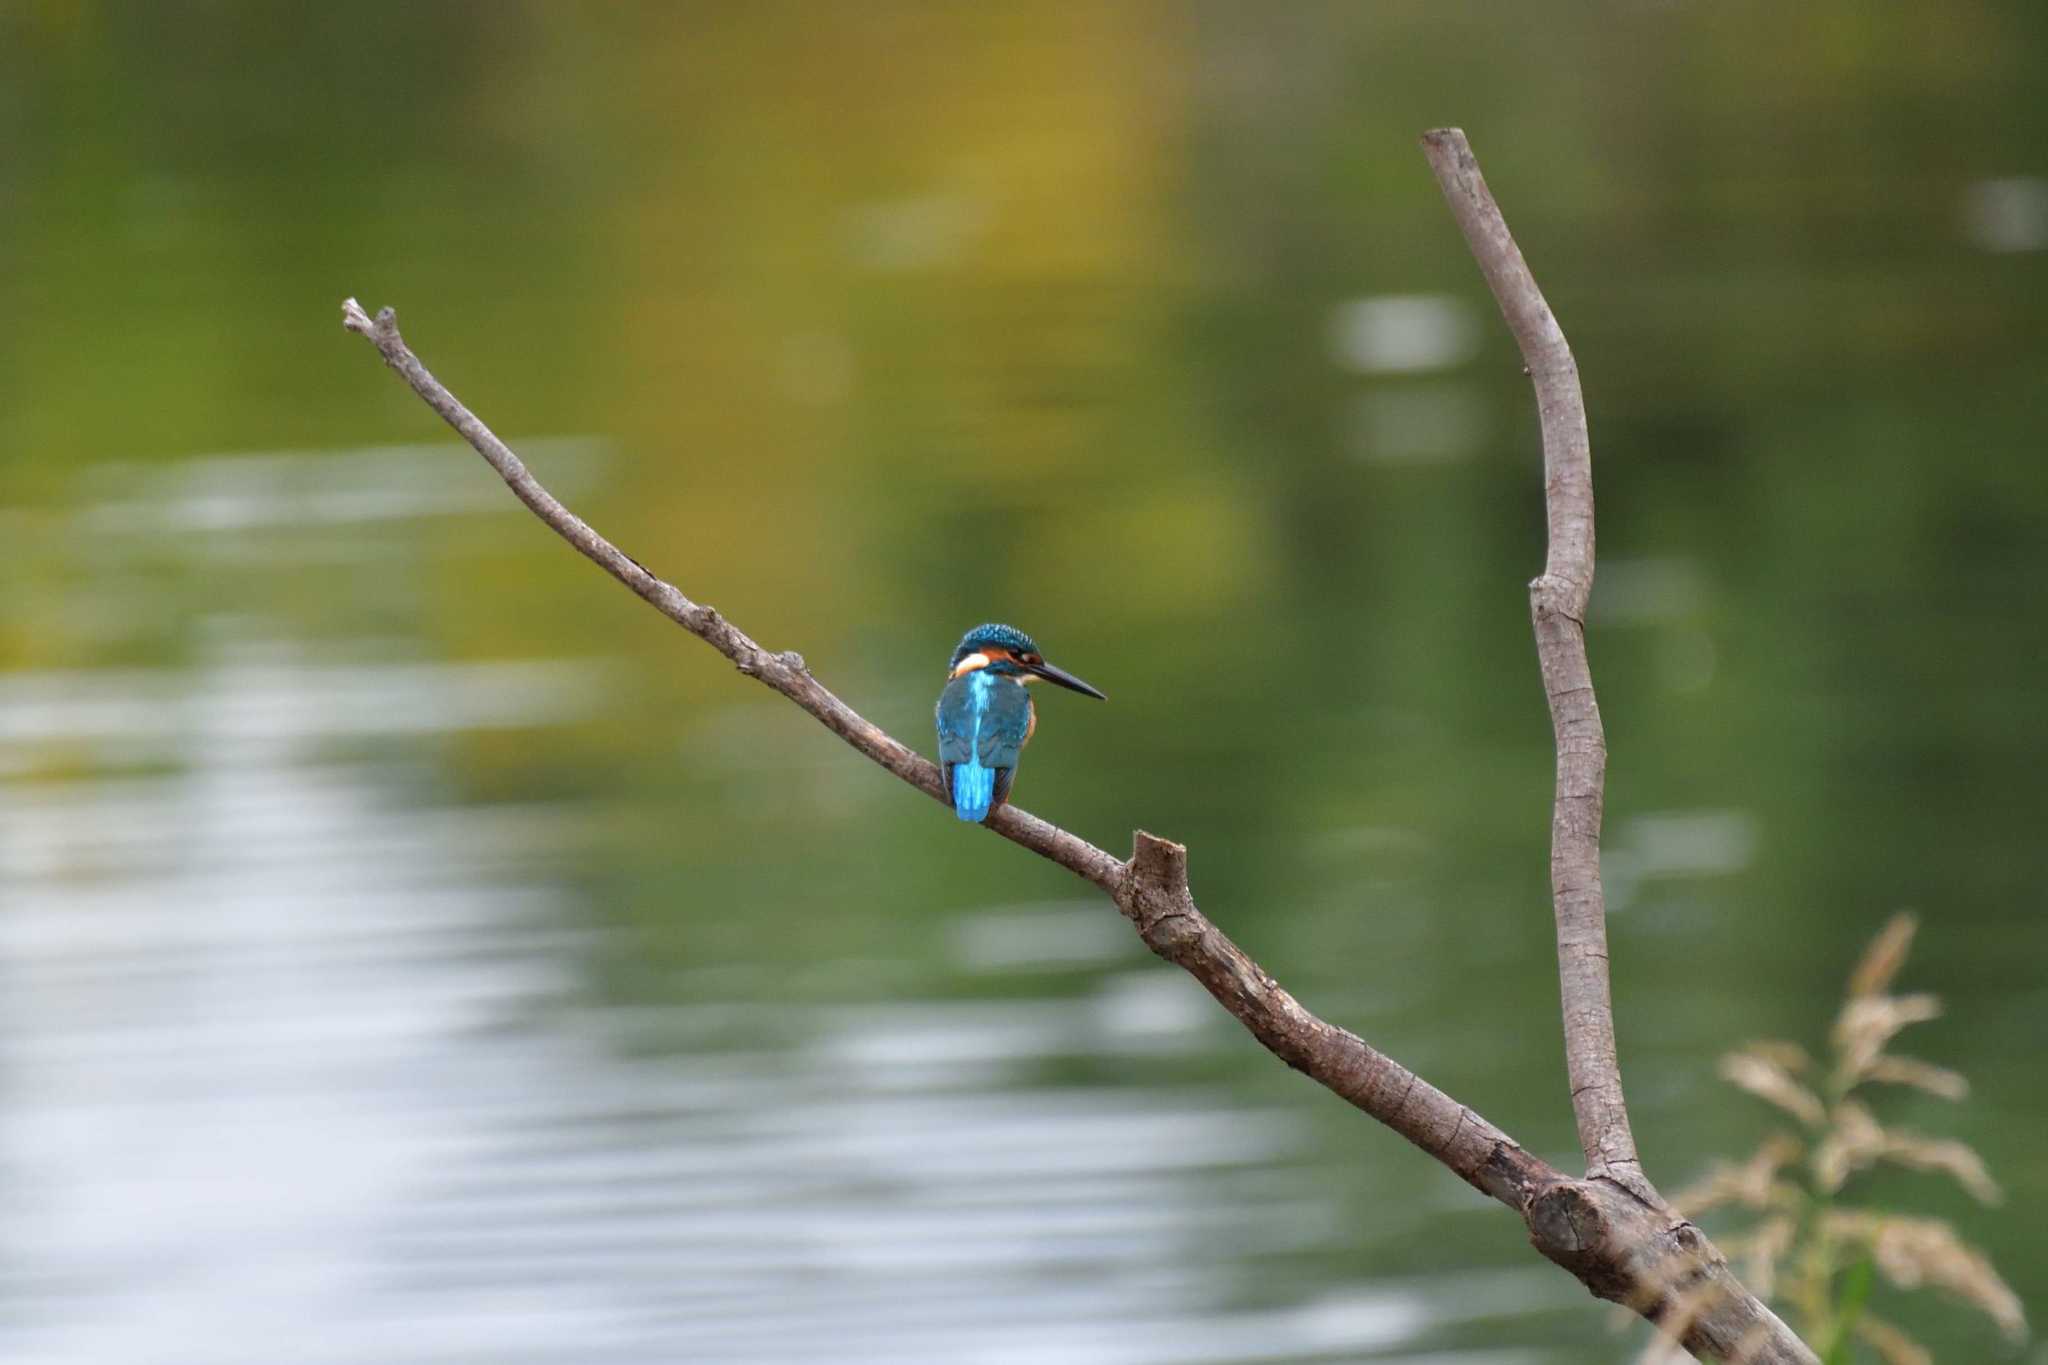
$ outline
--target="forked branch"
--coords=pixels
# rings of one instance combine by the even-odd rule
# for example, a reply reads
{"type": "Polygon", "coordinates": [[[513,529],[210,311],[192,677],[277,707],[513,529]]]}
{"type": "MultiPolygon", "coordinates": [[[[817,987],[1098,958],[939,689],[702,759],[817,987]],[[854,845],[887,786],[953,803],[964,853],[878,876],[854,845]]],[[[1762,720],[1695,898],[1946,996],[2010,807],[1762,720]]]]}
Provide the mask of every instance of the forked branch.
{"type": "MultiPolygon", "coordinates": [[[[1451,202],[1525,349],[1542,403],[1552,541],[1550,564],[1532,587],[1539,646],[1561,754],[1553,852],[1568,1057],[1589,1178],[1574,1179],[1529,1153],[1486,1120],[1352,1034],[1305,1009],[1198,909],[1189,889],[1186,848],[1138,831],[1129,862],[1008,804],[987,821],[994,832],[1066,868],[1105,891],[1152,951],[1188,972],[1269,1051],[1407,1139],[1523,1219],[1538,1250],[1573,1273],[1598,1296],[1620,1302],[1661,1327],[1699,1358],[1762,1365],[1818,1365],[1815,1356],[1729,1273],[1723,1258],[1693,1226],[1669,1211],[1641,1176],[1621,1099],[1607,990],[1597,847],[1604,752],[1585,663],[1581,620],[1591,576],[1592,518],[1584,420],[1570,354],[1486,190],[1461,133],[1445,129],[1424,139],[1451,202]]],[[[741,671],[783,695],[869,759],[936,800],[946,800],[937,767],[855,712],[814,678],[799,654],[766,650],[708,606],[695,602],[608,541],[547,492],[512,451],[428,372],[404,341],[388,307],[372,318],[352,298],[343,304],[344,326],[372,342],[387,364],[497,471],[518,498],[557,534],[667,617],[720,652],[741,671]]]]}

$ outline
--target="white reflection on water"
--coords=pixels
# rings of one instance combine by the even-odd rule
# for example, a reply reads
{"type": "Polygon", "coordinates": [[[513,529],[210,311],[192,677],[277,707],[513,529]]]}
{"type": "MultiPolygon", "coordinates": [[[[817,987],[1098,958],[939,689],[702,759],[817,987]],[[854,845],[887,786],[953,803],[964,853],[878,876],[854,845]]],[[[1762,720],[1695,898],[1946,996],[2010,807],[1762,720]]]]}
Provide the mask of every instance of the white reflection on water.
{"type": "MultiPolygon", "coordinates": [[[[1246,1305],[1248,1264],[1354,1242],[1307,1162],[1293,1121],[1205,1088],[1021,1088],[1019,1067],[1103,1049],[1182,1050],[1217,1018],[1192,986],[1158,967],[1110,974],[1091,1001],[900,1003],[791,1012],[762,981],[745,996],[685,1008],[718,1016],[724,1036],[801,1037],[795,1048],[636,1060],[617,1047],[633,1016],[576,1005],[584,940],[556,873],[585,816],[572,809],[462,807],[433,799],[432,771],[410,755],[438,733],[560,724],[602,693],[587,663],[325,663],[286,646],[224,646],[189,672],[92,671],[0,677],[0,1062],[8,1079],[0,1183],[0,1357],[20,1365],[102,1362],[895,1362],[1120,1365],[1395,1357],[1430,1326],[1517,1307],[1491,1280],[1384,1286],[1246,1305]],[[55,754],[78,777],[29,781],[55,754]]],[[[324,472],[255,461],[246,487],[223,464],[165,477],[166,502],[90,512],[139,535],[272,525],[277,479],[318,489],[324,472]]],[[[1131,949],[1066,908],[1014,907],[964,921],[956,947],[972,971],[1113,962],[1131,949]]],[[[1471,1365],[1534,1358],[1460,1353],[1427,1358],[1471,1365]]]]}
{"type": "MultiPolygon", "coordinates": [[[[92,484],[110,495],[78,509],[78,530],[97,539],[111,535],[172,535],[329,526],[506,511],[505,492],[458,446],[422,443],[333,451],[284,451],[200,456],[169,463],[107,461],[92,467],[92,484]]],[[[589,437],[524,438],[517,443],[522,457],[545,469],[551,486],[561,495],[573,494],[601,453],[601,442],[589,437]]]]}

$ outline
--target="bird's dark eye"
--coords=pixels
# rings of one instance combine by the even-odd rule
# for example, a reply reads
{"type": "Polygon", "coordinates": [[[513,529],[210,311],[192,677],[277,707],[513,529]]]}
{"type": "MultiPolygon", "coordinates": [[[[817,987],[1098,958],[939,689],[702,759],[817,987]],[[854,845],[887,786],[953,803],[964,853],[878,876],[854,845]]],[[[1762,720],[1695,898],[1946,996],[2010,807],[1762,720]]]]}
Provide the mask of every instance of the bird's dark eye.
{"type": "Polygon", "coordinates": [[[1024,664],[1033,666],[1041,664],[1043,661],[1041,656],[1035,653],[1031,653],[1027,652],[1019,655],[1019,661],[1024,664]]]}

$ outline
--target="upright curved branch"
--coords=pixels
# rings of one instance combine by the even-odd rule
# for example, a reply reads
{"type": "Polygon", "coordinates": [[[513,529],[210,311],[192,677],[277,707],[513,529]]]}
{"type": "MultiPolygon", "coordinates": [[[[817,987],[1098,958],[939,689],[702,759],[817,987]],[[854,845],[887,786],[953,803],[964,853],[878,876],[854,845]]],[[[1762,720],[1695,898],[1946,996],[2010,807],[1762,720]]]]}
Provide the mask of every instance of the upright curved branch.
{"type": "Polygon", "coordinates": [[[1584,617],[1593,579],[1594,526],[1589,435],[1576,362],[1480,171],[1463,130],[1448,127],[1423,134],[1423,146],[1452,212],[1520,348],[1538,402],[1544,458],[1548,548],[1544,573],[1529,585],[1541,677],[1552,717],[1557,759],[1552,828],[1551,867],[1567,1071],[1578,1134],[1590,1178],[1609,1178],[1647,1198],[1655,1197],[1642,1171],[1622,1090],[1613,1023],[1600,856],[1606,747],[1585,648],[1584,617]]]}
{"type": "MultiPolygon", "coordinates": [[[[1659,1326],[1699,1358],[1759,1365],[1817,1365],[1817,1360],[1782,1323],[1735,1281],[1718,1251],[1692,1225],[1670,1213],[1644,1183],[1639,1191],[1609,1178],[1574,1179],[1527,1152],[1492,1124],[1351,1033],[1305,1009],[1198,909],[1189,889],[1186,848],[1138,830],[1129,862],[1007,804],[986,822],[996,833],[1070,870],[1106,892],[1152,951],[1188,972],[1270,1052],[1424,1150],[1455,1174],[1521,1216],[1537,1249],[1580,1279],[1594,1294],[1624,1304],[1659,1326]]],[[[740,671],[782,694],[868,758],[935,800],[946,800],[937,767],[870,723],[814,679],[799,654],[767,651],[708,606],[696,603],[606,540],[546,491],[511,450],[429,373],[401,337],[391,308],[371,319],[352,298],[343,304],[344,327],[370,340],[388,365],[495,469],[521,501],[562,538],[666,616],[729,658],[740,671]]],[[[1590,492],[1584,498],[1582,577],[1570,620],[1576,627],[1590,575],[1590,492]]],[[[1591,834],[1597,840],[1599,760],[1595,713],[1591,834]]],[[[1596,860],[1591,904],[1596,933],[1600,922],[1596,860]]],[[[1604,969],[1599,978],[1599,1018],[1606,1019],[1604,969]]],[[[1588,489],[1580,434],[1580,483],[1588,489]]],[[[1611,1025],[1606,1054],[1612,1070],[1611,1025]]]]}

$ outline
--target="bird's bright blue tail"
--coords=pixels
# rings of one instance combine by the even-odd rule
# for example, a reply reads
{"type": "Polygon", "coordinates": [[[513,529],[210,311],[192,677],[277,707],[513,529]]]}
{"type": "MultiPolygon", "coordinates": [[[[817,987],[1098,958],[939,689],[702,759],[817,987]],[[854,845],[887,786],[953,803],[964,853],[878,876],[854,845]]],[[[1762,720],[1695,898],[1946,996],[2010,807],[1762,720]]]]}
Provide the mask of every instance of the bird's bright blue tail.
{"type": "Polygon", "coordinates": [[[956,815],[960,820],[979,823],[988,815],[993,800],[995,771],[972,760],[952,765],[952,789],[956,815]]]}

